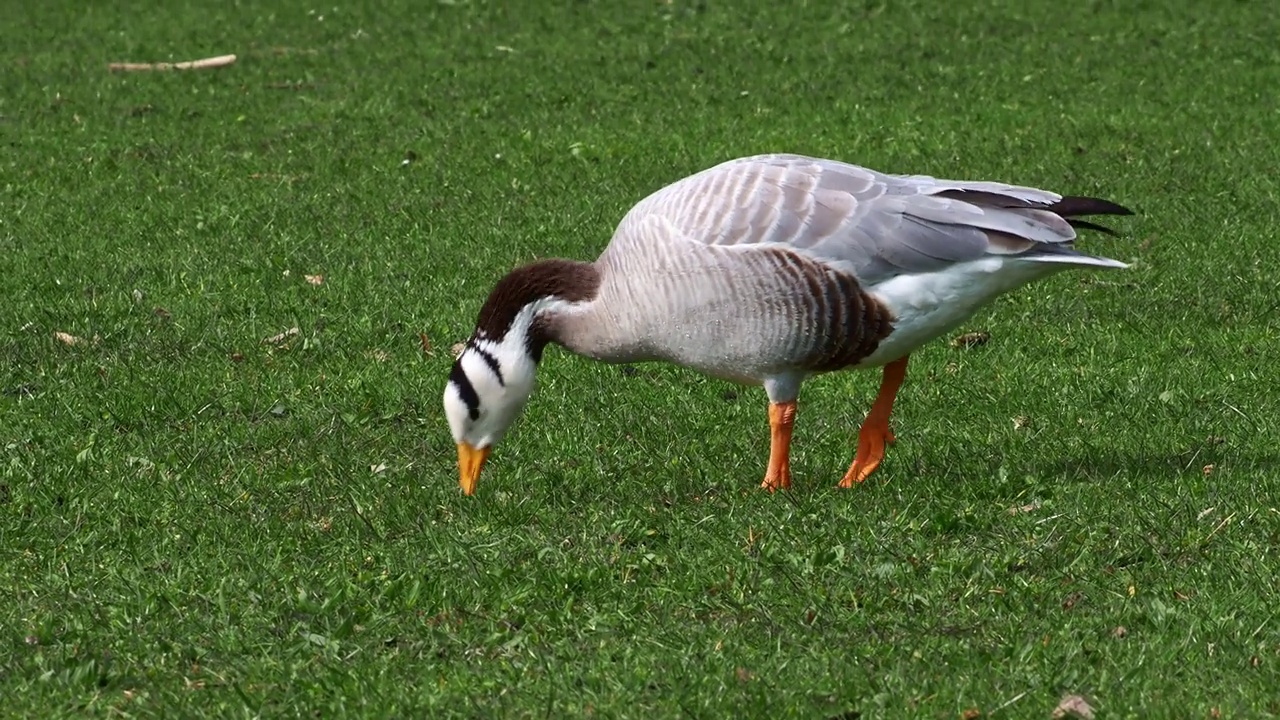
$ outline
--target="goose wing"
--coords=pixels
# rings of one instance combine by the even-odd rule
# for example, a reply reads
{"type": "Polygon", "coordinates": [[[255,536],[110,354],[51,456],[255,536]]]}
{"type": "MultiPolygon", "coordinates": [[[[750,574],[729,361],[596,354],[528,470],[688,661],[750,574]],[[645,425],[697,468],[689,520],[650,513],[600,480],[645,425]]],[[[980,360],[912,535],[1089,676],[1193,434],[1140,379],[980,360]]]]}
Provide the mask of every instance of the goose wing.
{"type": "Polygon", "coordinates": [[[1119,205],[1095,198],[1065,197],[1049,191],[1001,183],[944,180],[926,176],[889,175],[838,161],[777,153],[728,161],[669,185],[637,204],[618,229],[660,216],[676,239],[720,246],[785,246],[853,274],[864,284],[873,285],[905,273],[929,273],[989,255],[1017,255],[1033,261],[1124,267],[1119,261],[1085,255],[1072,248],[1077,228],[1107,229],[1078,218],[1083,215],[1132,213],[1119,205]]]}

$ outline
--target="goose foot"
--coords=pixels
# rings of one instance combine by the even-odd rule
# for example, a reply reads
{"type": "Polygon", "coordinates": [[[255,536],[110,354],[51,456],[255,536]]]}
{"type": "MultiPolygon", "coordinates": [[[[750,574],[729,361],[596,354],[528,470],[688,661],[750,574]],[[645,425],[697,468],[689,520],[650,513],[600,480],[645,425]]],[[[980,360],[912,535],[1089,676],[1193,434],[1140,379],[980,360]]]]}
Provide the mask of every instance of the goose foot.
{"type": "Polygon", "coordinates": [[[771,492],[780,489],[788,489],[792,486],[789,465],[789,451],[797,403],[793,400],[785,403],[771,403],[769,407],[769,419],[771,430],[771,443],[768,467],[761,486],[771,492]]]}
{"type": "Polygon", "coordinates": [[[853,484],[865,481],[878,467],[885,456],[886,446],[895,443],[896,437],[888,424],[896,394],[904,379],[909,355],[887,364],[884,368],[880,391],[859,432],[858,448],[853,462],[838,486],[844,488],[851,488],[853,484]]]}
{"type": "Polygon", "coordinates": [[[887,421],[874,423],[870,419],[862,425],[859,435],[858,449],[853,463],[838,485],[843,488],[851,488],[854,483],[861,483],[876,470],[884,458],[887,445],[891,445],[896,441],[896,437],[888,425],[887,421]]]}

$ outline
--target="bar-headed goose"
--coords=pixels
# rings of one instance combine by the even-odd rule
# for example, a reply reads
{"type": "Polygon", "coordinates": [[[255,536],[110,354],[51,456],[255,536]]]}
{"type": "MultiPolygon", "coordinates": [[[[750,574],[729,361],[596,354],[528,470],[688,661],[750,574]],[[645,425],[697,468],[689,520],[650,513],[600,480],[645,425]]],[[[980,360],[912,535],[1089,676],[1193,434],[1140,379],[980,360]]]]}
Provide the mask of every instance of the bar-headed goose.
{"type": "Polygon", "coordinates": [[[877,468],[894,437],[888,421],[911,351],[952,329],[997,295],[1069,267],[1124,268],[1123,262],[1082,254],[1073,248],[1077,228],[1111,231],[1078,218],[1098,214],[1127,215],[1131,211],[1108,201],[998,183],[941,180],[929,177],[889,175],[833,160],[778,154],[730,160],[662,188],[635,205],[620,222],[608,246],[594,263],[552,258],[516,268],[500,280],[481,308],[473,334],[452,368],[442,401],[458,451],[461,489],[471,495],[489,453],[524,407],[535,386],[535,373],[546,343],[555,342],[576,353],[610,363],[666,360],[713,376],[763,386],[770,402],[771,447],[763,487],[790,487],[789,448],[800,385],[812,375],[851,368],[884,367],[881,388],[860,430],[855,459],[840,483],[843,488],[864,480],[877,468]]]}

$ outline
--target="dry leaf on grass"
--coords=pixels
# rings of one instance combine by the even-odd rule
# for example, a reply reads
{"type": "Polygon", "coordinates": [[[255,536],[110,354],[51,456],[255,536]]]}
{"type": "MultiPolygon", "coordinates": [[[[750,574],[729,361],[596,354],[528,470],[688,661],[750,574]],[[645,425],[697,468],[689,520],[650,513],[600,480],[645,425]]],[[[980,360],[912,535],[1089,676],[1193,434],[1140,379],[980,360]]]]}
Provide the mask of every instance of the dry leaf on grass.
{"type": "Polygon", "coordinates": [[[1036,500],[1024,505],[1011,507],[1006,511],[1011,515],[1033,512],[1041,507],[1041,501],[1036,500]]]}
{"type": "Polygon", "coordinates": [[[268,344],[280,345],[291,338],[300,334],[300,329],[295,326],[276,335],[263,339],[261,343],[268,344]]]}
{"type": "Polygon", "coordinates": [[[1050,716],[1056,720],[1067,718],[1075,718],[1079,720],[1093,720],[1094,716],[1093,709],[1084,697],[1076,694],[1069,694],[1064,696],[1050,716]]]}
{"type": "Polygon", "coordinates": [[[83,339],[65,332],[55,331],[53,337],[64,344],[70,346],[78,345],[84,343],[83,339]]]}
{"type": "Polygon", "coordinates": [[[976,708],[968,708],[961,713],[960,716],[961,720],[975,720],[978,718],[982,717],[982,712],[976,708]]]}
{"type": "Polygon", "coordinates": [[[99,342],[100,337],[96,335],[90,340],[60,331],[56,331],[52,334],[55,339],[68,346],[89,345],[95,345],[99,342]]]}
{"type": "Polygon", "coordinates": [[[986,344],[990,339],[990,333],[986,331],[974,331],[961,334],[953,339],[951,343],[952,347],[963,348],[970,348],[980,346],[986,344]]]}
{"type": "Polygon", "coordinates": [[[433,355],[433,350],[432,345],[428,337],[425,333],[421,332],[419,334],[421,349],[424,354],[429,356],[433,355]]]}
{"type": "Polygon", "coordinates": [[[316,286],[322,285],[325,280],[325,276],[322,274],[316,274],[314,275],[308,274],[303,276],[309,284],[316,286]]]}

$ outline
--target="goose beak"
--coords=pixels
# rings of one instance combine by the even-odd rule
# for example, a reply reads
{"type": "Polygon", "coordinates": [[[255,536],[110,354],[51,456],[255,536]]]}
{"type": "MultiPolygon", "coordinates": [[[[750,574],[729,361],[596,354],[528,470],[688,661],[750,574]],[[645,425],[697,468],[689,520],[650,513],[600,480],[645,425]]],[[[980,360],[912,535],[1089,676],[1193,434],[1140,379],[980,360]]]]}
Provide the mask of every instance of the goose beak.
{"type": "Polygon", "coordinates": [[[490,453],[490,447],[477,449],[466,443],[457,443],[460,485],[465,495],[469,496],[474,494],[481,471],[490,453]]]}

